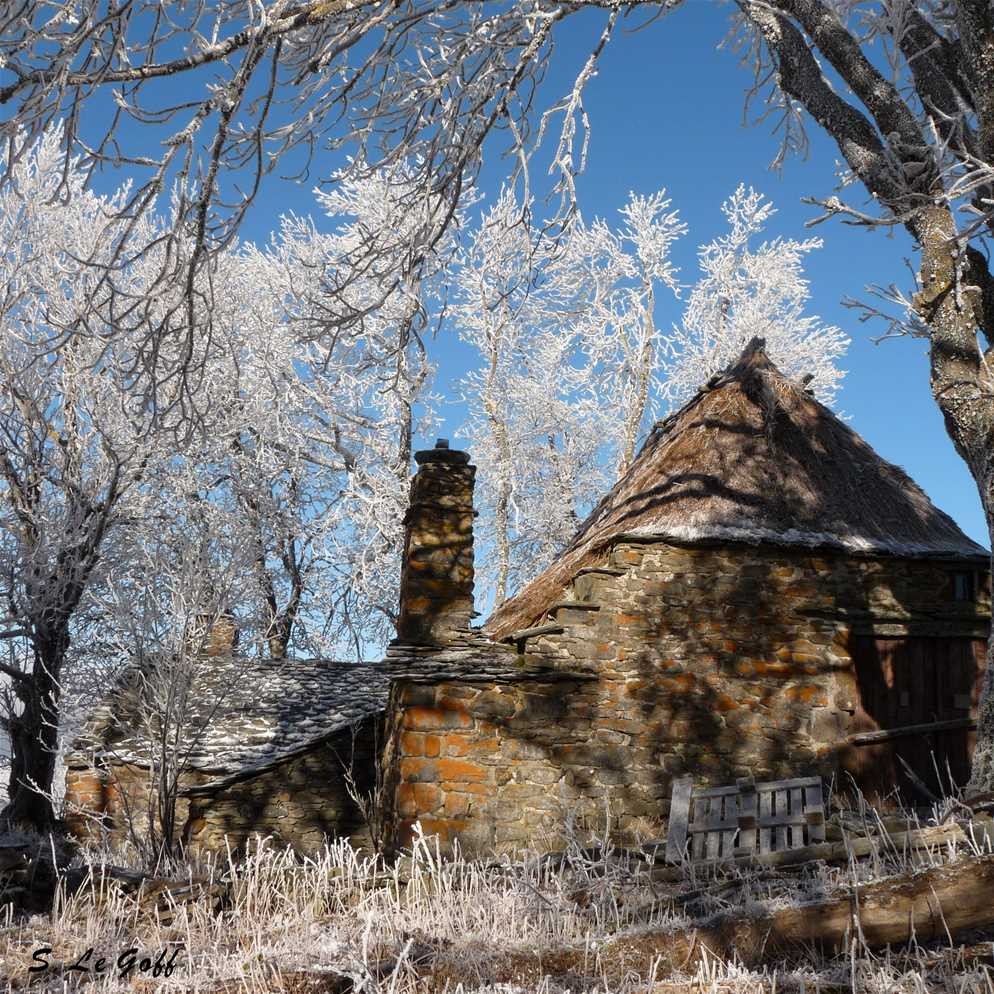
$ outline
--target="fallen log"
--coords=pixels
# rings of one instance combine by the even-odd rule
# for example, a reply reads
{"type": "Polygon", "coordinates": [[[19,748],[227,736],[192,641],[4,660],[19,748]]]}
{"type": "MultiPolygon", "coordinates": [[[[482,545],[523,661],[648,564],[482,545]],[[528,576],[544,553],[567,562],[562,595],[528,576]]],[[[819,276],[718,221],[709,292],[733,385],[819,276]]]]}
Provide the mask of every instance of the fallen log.
{"type": "Polygon", "coordinates": [[[590,972],[609,982],[620,982],[627,974],[648,975],[653,961],[657,962],[656,975],[662,978],[675,971],[694,971],[705,959],[734,960],[750,968],[816,948],[827,954],[844,952],[854,936],[870,948],[907,942],[913,934],[917,942],[957,935],[961,931],[994,924],[994,856],[984,856],[858,886],[834,897],[749,916],[725,914],[692,928],[627,932],[605,941],[598,950],[595,964],[587,947],[569,947],[519,955],[494,964],[495,982],[524,983],[550,973],[557,975],[583,975],[590,972]]]}

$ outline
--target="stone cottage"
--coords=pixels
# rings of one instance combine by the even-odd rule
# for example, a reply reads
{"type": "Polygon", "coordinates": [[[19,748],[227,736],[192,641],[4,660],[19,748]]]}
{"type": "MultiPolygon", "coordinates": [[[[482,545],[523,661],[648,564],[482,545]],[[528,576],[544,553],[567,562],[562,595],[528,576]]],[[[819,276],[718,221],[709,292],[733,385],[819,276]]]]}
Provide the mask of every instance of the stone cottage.
{"type": "Polygon", "coordinates": [[[989,553],[966,537],[903,471],[884,460],[801,385],[781,375],[756,339],[727,370],[711,379],[690,402],[654,427],[635,462],[583,523],[573,541],[551,566],[496,611],[481,630],[472,630],[472,470],[466,455],[443,448],[420,453],[412,491],[398,639],[386,655],[392,681],[385,763],[396,843],[405,843],[415,823],[472,853],[537,843],[561,823],[564,806],[596,822],[609,805],[621,835],[652,829],[667,816],[672,779],[683,774],[719,784],[749,773],[760,779],[820,773],[881,803],[897,789],[915,798],[901,759],[934,791],[937,769],[965,780],[990,620],[989,553]]]}
{"type": "Polygon", "coordinates": [[[124,839],[132,832],[141,839],[147,833],[149,805],[163,731],[175,738],[171,764],[179,775],[176,832],[190,846],[224,851],[225,845],[242,852],[257,833],[303,852],[319,851],[327,837],[346,835],[368,842],[368,827],[354,797],[373,793],[388,683],[381,667],[363,667],[324,660],[267,660],[236,655],[233,626],[223,618],[208,634],[206,649],[188,674],[169,674],[172,718],[160,704],[166,698],[154,675],[132,666],[88,721],[66,755],[66,828],[78,837],[124,839]]]}
{"type": "MultiPolygon", "coordinates": [[[[728,369],[712,378],[688,404],[654,427],[636,461],[598,505],[556,561],[477,628],[473,628],[473,468],[467,454],[440,445],[416,454],[403,561],[397,637],[379,666],[290,661],[283,676],[269,664],[222,655],[203,661],[203,681],[238,682],[239,695],[216,720],[187,789],[186,836],[205,845],[269,830],[299,848],[310,849],[323,834],[355,832],[357,815],[343,785],[343,756],[354,747],[359,781],[379,780],[392,845],[405,846],[416,825],[471,854],[542,845],[553,838],[567,811],[598,824],[608,808],[620,836],[658,831],[668,812],[672,779],[687,774],[712,782],[818,773],[884,802],[897,789],[913,800],[916,788],[904,765],[933,790],[937,768],[958,781],[966,777],[990,618],[989,553],[962,533],[899,468],[885,461],[803,387],[780,374],[756,339],[728,369]]],[[[68,792],[81,805],[114,816],[114,793],[147,759],[129,737],[74,753],[68,792]]]]}

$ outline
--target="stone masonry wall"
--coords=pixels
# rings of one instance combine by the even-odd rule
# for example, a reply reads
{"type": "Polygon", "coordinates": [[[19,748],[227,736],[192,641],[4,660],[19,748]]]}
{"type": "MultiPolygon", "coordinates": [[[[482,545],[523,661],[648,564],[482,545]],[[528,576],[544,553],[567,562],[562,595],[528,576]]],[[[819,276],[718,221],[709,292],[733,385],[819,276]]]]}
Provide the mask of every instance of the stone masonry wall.
{"type": "MultiPolygon", "coordinates": [[[[342,764],[351,763],[358,788],[366,794],[375,785],[377,744],[380,737],[377,720],[366,720],[354,735],[348,729],[314,750],[208,797],[178,800],[177,818],[183,839],[195,848],[223,851],[226,843],[235,851],[243,850],[256,834],[270,837],[279,845],[285,845],[305,854],[319,851],[326,837],[349,835],[358,845],[369,844],[369,835],[358,808],[347,791],[342,764]]],[[[67,770],[66,799],[93,814],[102,814],[105,829],[101,830],[94,818],[70,811],[66,827],[75,836],[95,840],[103,834],[113,843],[126,840],[130,824],[140,839],[147,833],[148,772],[139,768],[118,763],[107,769],[78,768],[67,770]]],[[[185,778],[184,786],[203,783],[211,778],[200,773],[185,778]]]]}
{"type": "Polygon", "coordinates": [[[408,843],[414,822],[473,853],[542,844],[560,828],[567,808],[591,824],[603,823],[608,802],[620,838],[658,830],[668,814],[672,778],[686,774],[711,783],[727,783],[748,772],[762,780],[816,772],[829,777],[849,761],[846,745],[859,693],[849,648],[852,635],[985,638],[991,596],[982,569],[977,570],[974,600],[954,602],[951,572],[977,567],[923,561],[857,558],[767,547],[681,548],[660,543],[616,545],[607,562],[580,575],[566,597],[580,604],[555,608],[550,619],[566,630],[527,641],[527,652],[556,658],[573,670],[583,665],[598,676],[595,681],[498,687],[460,682],[427,685],[407,681],[395,687],[389,729],[397,844],[408,843]]]}

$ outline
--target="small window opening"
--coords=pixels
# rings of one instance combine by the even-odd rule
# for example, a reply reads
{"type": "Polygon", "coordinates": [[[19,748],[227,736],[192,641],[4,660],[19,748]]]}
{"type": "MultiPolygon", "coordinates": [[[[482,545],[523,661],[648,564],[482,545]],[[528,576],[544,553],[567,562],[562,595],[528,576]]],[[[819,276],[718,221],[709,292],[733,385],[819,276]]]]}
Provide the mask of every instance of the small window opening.
{"type": "Polygon", "coordinates": [[[956,572],[952,574],[952,589],[954,601],[972,601],[975,596],[975,576],[973,572],[956,572]]]}

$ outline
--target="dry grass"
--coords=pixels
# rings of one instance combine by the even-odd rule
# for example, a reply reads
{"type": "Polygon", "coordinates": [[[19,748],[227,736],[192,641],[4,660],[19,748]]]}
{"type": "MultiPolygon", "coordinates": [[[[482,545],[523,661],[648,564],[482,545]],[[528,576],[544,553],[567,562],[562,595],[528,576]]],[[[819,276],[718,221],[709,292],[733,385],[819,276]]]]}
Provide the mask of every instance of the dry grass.
{"type": "MultiPolygon", "coordinates": [[[[752,971],[705,955],[692,974],[663,975],[651,958],[622,976],[605,941],[626,929],[635,941],[642,930],[684,929],[717,913],[751,914],[831,895],[853,883],[978,855],[976,847],[952,844],[912,855],[882,849],[872,858],[847,867],[811,866],[796,872],[689,874],[679,885],[651,881],[644,862],[602,840],[571,841],[562,858],[504,858],[487,863],[442,859],[431,839],[419,839],[410,856],[391,867],[336,841],[315,859],[300,859],[262,844],[241,866],[224,859],[188,865],[187,875],[230,882],[230,899],[220,910],[209,900],[178,906],[165,915],[143,913],[134,899],[107,887],[96,899],[86,887],[70,899],[61,894],[51,914],[23,920],[0,918],[0,990],[62,991],[261,992],[324,994],[349,990],[403,994],[596,991],[600,994],[716,994],[766,991],[993,994],[990,941],[926,946],[879,954],[861,947],[856,936],[847,955],[829,958],[801,949],[791,960],[752,971]],[[123,951],[138,947],[137,959],[179,949],[170,977],[137,971],[123,978],[114,961],[123,951]],[[89,948],[109,961],[101,975],[64,969],[89,948]],[[43,974],[28,974],[34,950],[50,946],[52,967],[43,974]]],[[[90,878],[99,879],[103,858],[90,854],[90,878]]]]}

